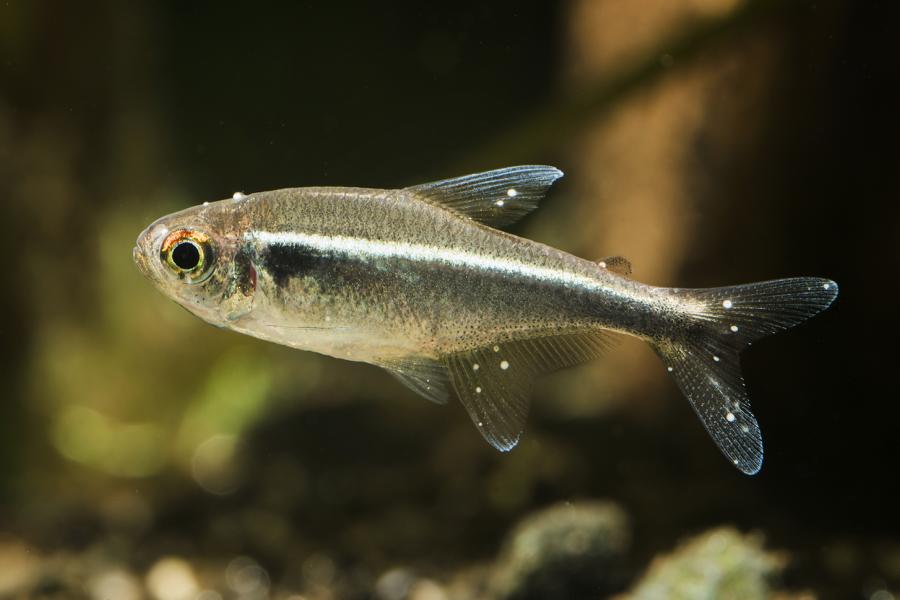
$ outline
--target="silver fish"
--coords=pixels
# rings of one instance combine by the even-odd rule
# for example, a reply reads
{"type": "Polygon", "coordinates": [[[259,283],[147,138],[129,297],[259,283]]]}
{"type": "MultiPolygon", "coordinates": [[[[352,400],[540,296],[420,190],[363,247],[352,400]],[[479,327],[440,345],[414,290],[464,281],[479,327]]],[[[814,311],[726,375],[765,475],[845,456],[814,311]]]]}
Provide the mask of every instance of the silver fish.
{"type": "Polygon", "coordinates": [[[629,278],[630,264],[618,256],[594,262],[497,230],[532,211],[561,172],[550,166],[517,166],[399,189],[324,187],[286,189],[243,195],[190,208],[155,221],[138,238],[133,254],[138,267],[163,293],[209,323],[279,344],[384,367],[412,390],[433,401],[445,404],[453,388],[485,440],[504,452],[517,445],[528,413],[530,387],[538,374],[581,363],[601,354],[612,331],[638,337],[652,345],[724,455],[745,474],[758,473],[763,459],[762,437],[745,392],[737,353],[756,340],[799,323],[827,308],[838,295],[838,284],[828,279],[804,277],[708,289],[652,287],[629,278]]]}

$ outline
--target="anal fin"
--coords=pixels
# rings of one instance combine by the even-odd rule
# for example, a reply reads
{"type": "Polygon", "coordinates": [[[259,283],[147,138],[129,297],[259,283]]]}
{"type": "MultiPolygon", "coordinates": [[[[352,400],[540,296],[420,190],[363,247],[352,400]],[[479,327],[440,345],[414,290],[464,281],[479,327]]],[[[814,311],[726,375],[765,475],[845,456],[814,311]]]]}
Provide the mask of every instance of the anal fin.
{"type": "Polygon", "coordinates": [[[482,436],[498,450],[509,451],[518,443],[529,411],[530,395],[534,379],[538,375],[584,362],[596,357],[608,346],[607,335],[601,332],[589,332],[539,337],[503,342],[446,356],[446,363],[450,378],[460,399],[482,436]]]}

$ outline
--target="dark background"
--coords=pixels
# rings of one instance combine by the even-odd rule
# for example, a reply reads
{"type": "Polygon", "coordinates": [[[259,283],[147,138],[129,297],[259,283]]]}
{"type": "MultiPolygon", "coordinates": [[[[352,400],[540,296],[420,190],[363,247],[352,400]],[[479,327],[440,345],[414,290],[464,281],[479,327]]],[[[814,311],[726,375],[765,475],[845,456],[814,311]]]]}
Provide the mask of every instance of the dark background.
{"type": "MultiPolygon", "coordinates": [[[[780,584],[836,597],[869,597],[873,590],[900,586],[900,526],[897,515],[898,404],[895,380],[897,319],[900,63],[900,9],[892,2],[765,2],[680,20],[623,63],[589,77],[571,74],[574,2],[297,3],[134,2],[14,2],[0,5],[0,182],[4,264],[0,369],[6,392],[0,408],[0,531],[40,555],[87,552],[112,536],[126,540],[109,553],[139,574],[167,553],[203,558],[250,553],[278,579],[294,560],[272,542],[219,527],[260,506],[302,544],[299,555],[327,554],[339,572],[357,573],[361,587],[392,563],[414,564],[441,582],[454,570],[494,556],[510,526],[525,514],[558,501],[603,497],[619,503],[631,517],[634,543],[616,592],[653,557],[688,536],[725,523],[765,534],[766,545],[791,555],[780,584]],[[544,206],[513,231],[577,253],[632,254],[596,241],[585,217],[619,199],[591,193],[589,172],[620,181],[648,176],[661,165],[633,174],[590,161],[586,148],[629,103],[647,101],[659,90],[732,57],[739,64],[721,84],[743,94],[742,80],[765,74],[741,101],[753,119],[728,114],[729,96],[706,98],[704,117],[716,125],[682,137],[690,160],[676,165],[692,228],[682,237],[678,258],[634,276],[649,283],[701,287],[803,274],[831,277],[842,291],[832,310],[793,331],[753,346],[743,365],[766,444],[766,463],[758,477],[745,478],[724,462],[673,385],[658,376],[646,387],[641,369],[658,368],[637,349],[638,378],[621,392],[598,393],[603,410],[556,412],[553,388],[541,388],[522,448],[502,457],[482,443],[457,405],[441,409],[420,401],[372,368],[302,355],[208,328],[159,297],[130,264],[131,241],[150,220],[175,209],[245,191],[308,185],[398,186],[520,162],[556,164],[567,173],[544,206]],[[234,492],[211,494],[192,478],[191,409],[196,404],[222,416],[219,428],[236,444],[234,492]],[[215,402],[217,373],[243,356],[267,373],[257,407],[215,402]],[[108,517],[106,498],[131,497],[150,518],[119,531],[108,517]],[[135,422],[153,450],[135,450],[139,468],[106,460],[128,441],[135,422]],[[90,422],[110,434],[101,454],[72,450],[71,430],[91,438],[90,422]]],[[[645,231],[662,225],[644,220],[613,223],[641,249],[645,231]]],[[[583,372],[565,385],[592,385],[583,372]]]]}

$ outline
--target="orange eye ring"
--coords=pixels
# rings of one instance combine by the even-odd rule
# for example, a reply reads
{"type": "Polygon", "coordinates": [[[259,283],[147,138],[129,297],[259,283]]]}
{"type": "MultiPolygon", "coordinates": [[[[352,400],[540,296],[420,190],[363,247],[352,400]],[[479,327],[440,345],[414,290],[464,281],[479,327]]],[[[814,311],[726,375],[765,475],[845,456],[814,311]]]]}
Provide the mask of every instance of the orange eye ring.
{"type": "Polygon", "coordinates": [[[211,241],[208,235],[196,230],[183,229],[171,232],[162,243],[160,250],[161,259],[175,275],[191,283],[198,283],[204,280],[211,272],[213,254],[211,241]]]}

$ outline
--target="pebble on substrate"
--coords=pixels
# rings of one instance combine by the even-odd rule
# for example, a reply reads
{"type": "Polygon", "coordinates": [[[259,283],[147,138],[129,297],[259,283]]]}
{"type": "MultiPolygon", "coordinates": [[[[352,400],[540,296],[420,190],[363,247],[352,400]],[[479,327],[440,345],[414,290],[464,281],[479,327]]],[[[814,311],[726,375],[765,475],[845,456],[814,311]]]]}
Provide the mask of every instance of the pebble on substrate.
{"type": "Polygon", "coordinates": [[[527,597],[571,597],[581,589],[569,588],[576,579],[586,583],[602,597],[604,591],[612,593],[608,576],[630,545],[630,529],[626,515],[617,505],[607,502],[560,503],[526,517],[514,529],[505,542],[501,556],[491,576],[490,586],[495,598],[518,597],[528,591],[527,597]]]}

